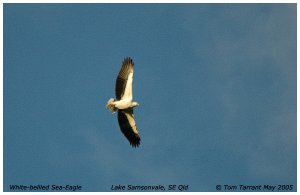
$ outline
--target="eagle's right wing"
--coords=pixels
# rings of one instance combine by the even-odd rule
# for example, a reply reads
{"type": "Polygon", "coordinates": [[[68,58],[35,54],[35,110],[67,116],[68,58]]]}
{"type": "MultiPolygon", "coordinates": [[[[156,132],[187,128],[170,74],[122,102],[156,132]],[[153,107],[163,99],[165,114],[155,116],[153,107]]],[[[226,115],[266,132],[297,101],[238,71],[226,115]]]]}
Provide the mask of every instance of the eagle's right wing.
{"type": "Polygon", "coordinates": [[[132,89],[133,71],[134,63],[130,57],[126,57],[123,62],[116,81],[115,94],[116,92],[116,99],[119,100],[126,98],[129,98],[131,102],[132,98],[132,89]]]}

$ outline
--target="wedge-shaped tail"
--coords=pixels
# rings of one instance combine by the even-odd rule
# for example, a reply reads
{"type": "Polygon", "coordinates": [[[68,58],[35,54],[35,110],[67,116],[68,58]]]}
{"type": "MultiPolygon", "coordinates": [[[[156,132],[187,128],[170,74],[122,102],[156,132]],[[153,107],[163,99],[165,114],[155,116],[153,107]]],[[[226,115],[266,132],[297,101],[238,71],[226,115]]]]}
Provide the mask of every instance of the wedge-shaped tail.
{"type": "Polygon", "coordinates": [[[106,105],[106,108],[113,113],[114,113],[118,110],[115,106],[114,101],[116,101],[112,98],[110,98],[106,105]]]}

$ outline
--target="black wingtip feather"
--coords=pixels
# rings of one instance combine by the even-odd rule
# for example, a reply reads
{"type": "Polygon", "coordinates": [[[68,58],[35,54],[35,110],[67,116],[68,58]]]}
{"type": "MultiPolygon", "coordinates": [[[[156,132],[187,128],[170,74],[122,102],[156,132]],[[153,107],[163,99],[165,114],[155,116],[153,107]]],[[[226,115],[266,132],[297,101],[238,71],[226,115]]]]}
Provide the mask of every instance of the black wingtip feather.
{"type": "Polygon", "coordinates": [[[123,61],[123,64],[130,64],[130,62],[133,66],[134,64],[134,63],[131,57],[125,57],[123,61]]]}
{"type": "Polygon", "coordinates": [[[139,147],[140,143],[140,137],[137,135],[135,135],[136,140],[135,138],[134,141],[130,142],[130,145],[134,148],[135,148],[139,147]]]}

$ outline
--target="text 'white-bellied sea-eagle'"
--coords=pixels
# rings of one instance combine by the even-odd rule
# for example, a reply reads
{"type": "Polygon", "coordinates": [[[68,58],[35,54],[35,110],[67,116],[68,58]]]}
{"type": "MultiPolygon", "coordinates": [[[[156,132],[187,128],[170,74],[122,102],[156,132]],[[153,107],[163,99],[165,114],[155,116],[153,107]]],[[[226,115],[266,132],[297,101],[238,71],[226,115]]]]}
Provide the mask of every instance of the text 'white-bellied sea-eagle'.
{"type": "Polygon", "coordinates": [[[133,108],[140,105],[138,103],[133,101],[132,88],[133,77],[134,67],[134,62],[130,57],[126,57],[123,62],[121,68],[117,77],[116,82],[115,91],[116,99],[112,98],[107,102],[106,107],[109,110],[114,113],[117,111],[118,113],[118,120],[120,128],[122,132],[129,142],[132,147],[138,147],[140,144],[140,138],[138,130],[135,121],[134,117],[133,108]]]}

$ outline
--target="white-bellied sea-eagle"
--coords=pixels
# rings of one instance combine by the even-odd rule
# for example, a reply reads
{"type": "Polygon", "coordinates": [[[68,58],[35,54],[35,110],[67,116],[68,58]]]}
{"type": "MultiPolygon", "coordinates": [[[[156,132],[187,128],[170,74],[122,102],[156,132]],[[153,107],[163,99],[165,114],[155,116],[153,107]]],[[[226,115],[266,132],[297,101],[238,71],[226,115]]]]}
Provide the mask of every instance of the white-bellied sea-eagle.
{"type": "Polygon", "coordinates": [[[126,57],[123,62],[121,68],[117,77],[116,82],[115,91],[116,99],[110,98],[105,107],[113,113],[118,112],[118,120],[120,128],[122,132],[129,142],[132,147],[138,147],[140,144],[140,138],[138,130],[135,121],[134,117],[133,108],[140,105],[138,103],[133,101],[132,88],[133,77],[134,67],[134,62],[130,57],[126,57]]]}

